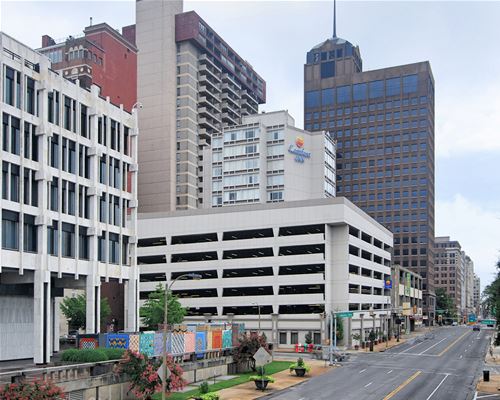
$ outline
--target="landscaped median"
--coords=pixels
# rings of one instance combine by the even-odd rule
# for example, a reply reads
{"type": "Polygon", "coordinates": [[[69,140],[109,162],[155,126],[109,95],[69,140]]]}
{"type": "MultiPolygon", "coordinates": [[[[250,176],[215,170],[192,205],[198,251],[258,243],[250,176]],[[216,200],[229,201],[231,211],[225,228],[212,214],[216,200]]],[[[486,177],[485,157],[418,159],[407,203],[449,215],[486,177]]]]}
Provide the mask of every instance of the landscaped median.
{"type": "MultiPolygon", "coordinates": [[[[248,383],[252,385],[254,392],[256,392],[254,382],[249,382],[249,378],[253,375],[255,375],[255,372],[251,371],[245,373],[237,374],[237,377],[222,381],[217,382],[214,384],[209,385],[209,392],[218,392],[220,395],[224,389],[231,388],[235,386],[248,383]]],[[[269,375],[274,375],[282,371],[289,371],[290,362],[286,361],[275,361],[265,366],[266,374],[269,375]]],[[[198,388],[190,391],[172,393],[168,398],[171,400],[186,400],[197,396],[199,392],[198,388]]],[[[154,399],[161,399],[161,394],[156,394],[154,399]]],[[[232,397],[235,399],[240,397],[232,397]]],[[[230,398],[228,397],[220,397],[223,398],[230,398]]],[[[267,393],[268,391],[263,392],[267,393]]]]}

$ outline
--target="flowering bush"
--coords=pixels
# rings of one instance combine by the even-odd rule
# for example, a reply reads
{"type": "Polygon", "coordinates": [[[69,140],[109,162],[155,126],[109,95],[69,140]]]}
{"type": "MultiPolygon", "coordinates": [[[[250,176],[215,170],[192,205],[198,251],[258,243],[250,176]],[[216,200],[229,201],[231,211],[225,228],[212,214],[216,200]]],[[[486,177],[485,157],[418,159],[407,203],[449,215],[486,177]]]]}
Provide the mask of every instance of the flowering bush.
{"type": "MultiPolygon", "coordinates": [[[[146,356],[139,353],[127,350],[124,354],[120,362],[120,372],[127,374],[130,379],[130,385],[129,389],[137,399],[148,400],[157,392],[161,391],[161,378],[158,374],[158,370],[161,365],[161,360],[157,360],[150,359],[146,356]]],[[[167,356],[167,367],[170,373],[167,383],[167,392],[179,390],[185,386],[185,382],[182,378],[183,371],[181,367],[175,364],[171,356],[167,356]]]]}
{"type": "Polygon", "coordinates": [[[33,382],[26,382],[7,384],[2,387],[0,385],[0,399],[5,400],[60,400],[64,399],[64,393],[60,388],[49,381],[37,381],[33,382]]]}

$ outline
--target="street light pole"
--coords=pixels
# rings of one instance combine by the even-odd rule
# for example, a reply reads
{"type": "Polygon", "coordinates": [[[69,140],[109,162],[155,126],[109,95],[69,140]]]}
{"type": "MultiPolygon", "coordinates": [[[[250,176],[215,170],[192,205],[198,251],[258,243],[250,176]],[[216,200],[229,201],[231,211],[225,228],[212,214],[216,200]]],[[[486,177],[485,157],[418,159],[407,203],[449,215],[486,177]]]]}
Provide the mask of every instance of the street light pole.
{"type": "Polygon", "coordinates": [[[162,400],[166,400],[166,383],[168,375],[167,358],[167,335],[168,331],[167,327],[168,317],[168,293],[171,288],[176,281],[185,278],[191,278],[194,280],[198,280],[202,278],[202,275],[191,273],[183,274],[175,278],[168,286],[168,282],[165,283],[164,313],[163,330],[163,376],[161,377],[162,381],[162,400]]]}

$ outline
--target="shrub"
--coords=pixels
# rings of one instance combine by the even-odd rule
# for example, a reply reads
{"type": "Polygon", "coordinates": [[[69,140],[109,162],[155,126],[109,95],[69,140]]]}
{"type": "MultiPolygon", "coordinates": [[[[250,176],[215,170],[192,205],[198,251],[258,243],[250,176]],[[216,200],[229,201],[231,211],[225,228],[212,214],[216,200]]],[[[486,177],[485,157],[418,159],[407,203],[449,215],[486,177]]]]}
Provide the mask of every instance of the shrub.
{"type": "Polygon", "coordinates": [[[251,381],[256,381],[265,380],[270,382],[268,383],[274,383],[275,381],[273,377],[269,375],[253,375],[249,377],[250,382],[251,381]]]}
{"type": "Polygon", "coordinates": [[[219,400],[220,398],[219,394],[215,392],[209,392],[211,393],[207,393],[200,396],[201,400],[219,400]]]}
{"type": "Polygon", "coordinates": [[[78,357],[79,351],[78,349],[68,349],[63,352],[61,358],[62,361],[75,362],[76,362],[78,357]]]}
{"type": "Polygon", "coordinates": [[[253,356],[257,351],[260,347],[264,347],[266,351],[270,352],[266,337],[264,334],[260,335],[256,333],[249,333],[251,334],[246,334],[239,338],[239,344],[234,351],[233,356],[234,361],[240,364],[249,361],[252,369],[255,371],[255,361],[253,358],[253,356]]]}
{"type": "Polygon", "coordinates": [[[86,363],[97,362],[108,361],[109,359],[105,351],[101,349],[82,349],[78,352],[76,361],[79,362],[86,363]]]}
{"type": "Polygon", "coordinates": [[[105,352],[109,360],[118,360],[122,358],[125,351],[124,349],[106,348],[102,348],[104,349],[98,349],[105,352]]]}
{"type": "Polygon", "coordinates": [[[4,387],[0,386],[0,399],[17,400],[31,399],[32,400],[61,400],[65,399],[63,391],[60,388],[49,381],[36,381],[32,382],[27,382],[7,384],[4,387]]]}
{"type": "Polygon", "coordinates": [[[200,384],[199,389],[200,394],[207,394],[209,391],[209,387],[208,382],[205,381],[200,384]]]}

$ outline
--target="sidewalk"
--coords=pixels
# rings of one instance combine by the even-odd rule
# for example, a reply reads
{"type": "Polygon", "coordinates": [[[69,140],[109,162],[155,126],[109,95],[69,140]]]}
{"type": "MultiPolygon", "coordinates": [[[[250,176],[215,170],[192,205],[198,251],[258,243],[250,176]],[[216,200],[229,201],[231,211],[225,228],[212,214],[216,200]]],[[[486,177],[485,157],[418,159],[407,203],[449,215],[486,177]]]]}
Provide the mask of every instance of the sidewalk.
{"type": "Polygon", "coordinates": [[[483,370],[487,370],[490,371],[490,382],[484,382],[482,378],[478,381],[476,391],[493,394],[500,394],[500,346],[494,346],[494,335],[492,341],[485,358],[485,364],[483,370]]]}
{"type": "MultiPolygon", "coordinates": [[[[294,372],[291,373],[287,370],[272,375],[275,380],[275,383],[269,384],[265,391],[260,391],[256,389],[254,382],[249,382],[229,388],[218,391],[221,400],[232,400],[236,399],[241,400],[250,400],[269,395],[278,391],[301,383],[309,379],[323,374],[333,369],[334,367],[325,366],[325,361],[310,360],[306,360],[306,363],[311,366],[311,371],[304,377],[297,377],[294,372]]],[[[291,358],[290,362],[296,361],[296,358],[291,358]]]]}

